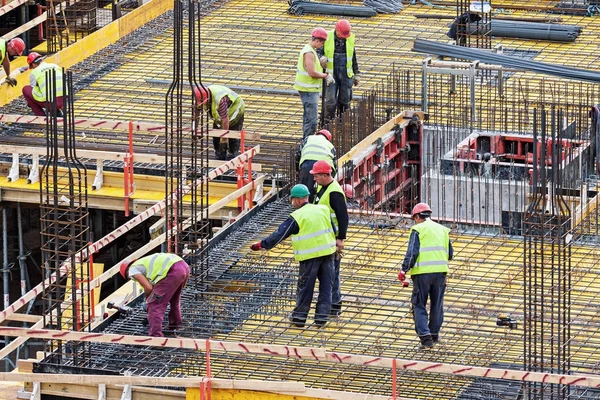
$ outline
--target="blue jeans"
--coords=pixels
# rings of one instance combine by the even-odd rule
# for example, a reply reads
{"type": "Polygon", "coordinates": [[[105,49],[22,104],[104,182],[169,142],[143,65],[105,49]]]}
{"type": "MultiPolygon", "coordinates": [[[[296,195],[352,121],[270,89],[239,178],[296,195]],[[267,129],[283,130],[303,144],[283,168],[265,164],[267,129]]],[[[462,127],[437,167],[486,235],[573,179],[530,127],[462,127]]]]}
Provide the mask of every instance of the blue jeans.
{"type": "Polygon", "coordinates": [[[424,274],[412,275],[413,287],[411,302],[412,302],[416,333],[421,337],[431,335],[438,335],[443,322],[443,300],[446,287],[446,273],[428,273],[424,274]],[[426,308],[428,298],[431,299],[430,314],[429,317],[426,308]]]}
{"type": "Polygon", "coordinates": [[[334,256],[334,275],[332,289],[332,314],[335,310],[337,312],[341,311],[342,299],[340,277],[340,271],[341,257],[334,256]]]}
{"type": "Polygon", "coordinates": [[[298,324],[304,324],[308,316],[313,296],[316,280],[319,279],[319,292],[316,306],[315,319],[315,323],[319,324],[323,324],[327,322],[329,315],[331,306],[333,275],[333,255],[329,255],[303,261],[299,262],[299,276],[297,286],[297,293],[296,306],[293,311],[292,316],[292,322],[298,324]]]}
{"type": "Polygon", "coordinates": [[[314,178],[310,171],[313,167],[316,162],[315,160],[307,160],[302,163],[300,168],[299,175],[299,183],[304,184],[309,190],[309,203],[313,203],[315,195],[316,190],[314,178]]]}
{"type": "Polygon", "coordinates": [[[302,127],[303,133],[303,139],[315,133],[318,122],[318,108],[319,92],[309,92],[299,91],[300,98],[303,106],[303,123],[302,127]]]}
{"type": "Polygon", "coordinates": [[[352,98],[352,88],[354,83],[354,79],[347,76],[346,63],[346,54],[334,54],[334,67],[333,76],[335,80],[335,83],[327,86],[326,90],[325,107],[325,122],[335,118],[337,112],[340,114],[349,108],[352,98]]]}

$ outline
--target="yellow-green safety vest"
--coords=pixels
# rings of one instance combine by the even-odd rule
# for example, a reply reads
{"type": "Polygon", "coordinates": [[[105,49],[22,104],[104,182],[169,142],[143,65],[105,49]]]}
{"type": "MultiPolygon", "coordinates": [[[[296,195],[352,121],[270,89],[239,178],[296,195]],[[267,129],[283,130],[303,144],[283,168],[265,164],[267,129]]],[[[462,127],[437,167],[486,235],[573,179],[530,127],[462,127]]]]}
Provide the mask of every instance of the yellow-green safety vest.
{"type": "MultiPolygon", "coordinates": [[[[327,187],[324,192],[319,198],[317,204],[327,206],[330,212],[330,215],[334,225],[337,232],[339,230],[338,221],[334,211],[331,207],[330,202],[330,194],[334,192],[339,192],[344,196],[344,200],[346,199],[345,194],[338,182],[334,179],[327,187]]],[[[318,185],[316,191],[318,194],[323,186],[318,185]]],[[[315,196],[315,201],[317,200],[315,196]]]]}
{"type": "Polygon", "coordinates": [[[63,96],[63,79],[62,68],[55,64],[42,62],[36,68],[31,71],[31,75],[35,78],[37,85],[33,88],[32,92],[34,99],[40,102],[44,102],[47,101],[46,94],[46,71],[55,70],[56,80],[56,98],[63,96]]]}
{"type": "Polygon", "coordinates": [[[304,53],[313,52],[314,62],[314,67],[316,71],[319,71],[321,67],[319,61],[319,59],[315,50],[310,44],[306,44],[299,54],[297,65],[297,71],[295,79],[295,83],[293,86],[296,90],[304,92],[320,92],[322,85],[322,78],[314,78],[309,75],[304,66],[304,53]]]}
{"type": "Polygon", "coordinates": [[[171,267],[176,263],[183,260],[182,258],[174,254],[166,253],[158,253],[143,257],[135,261],[131,266],[142,265],[146,268],[146,278],[154,285],[166,277],[171,267]]]}
{"type": "Polygon", "coordinates": [[[7,48],[6,41],[2,39],[0,39],[0,63],[1,65],[4,60],[4,56],[5,58],[7,48]]]}
{"type": "Polygon", "coordinates": [[[309,135],[301,151],[301,158],[299,164],[300,165],[307,160],[312,160],[316,161],[325,160],[335,169],[333,162],[333,156],[332,151],[334,147],[332,143],[327,140],[323,135],[309,135]]]}
{"type": "MultiPolygon", "coordinates": [[[[327,72],[333,73],[333,65],[335,41],[335,31],[331,31],[328,33],[328,37],[324,45],[324,55],[328,58],[327,67],[327,72]]],[[[346,40],[346,69],[348,78],[352,78],[354,76],[353,67],[353,59],[355,43],[355,35],[351,34],[346,40]]]]}
{"type": "Polygon", "coordinates": [[[330,212],[326,206],[310,204],[306,204],[293,212],[291,216],[297,223],[299,227],[299,233],[291,236],[292,246],[294,254],[294,258],[298,261],[302,261],[332,254],[336,251],[336,238],[330,220],[330,212]]]}
{"type": "Polygon", "coordinates": [[[242,97],[225,86],[217,85],[211,85],[206,88],[211,92],[212,103],[211,106],[211,114],[215,122],[219,127],[223,124],[218,112],[219,105],[223,97],[227,96],[232,102],[228,110],[228,117],[231,126],[244,115],[245,106],[242,97]]]}
{"type": "Polygon", "coordinates": [[[423,222],[415,225],[411,227],[411,234],[414,229],[419,233],[420,250],[415,265],[410,271],[411,275],[415,275],[428,273],[449,272],[449,267],[448,263],[449,255],[449,229],[435,222],[428,218],[423,222]]]}

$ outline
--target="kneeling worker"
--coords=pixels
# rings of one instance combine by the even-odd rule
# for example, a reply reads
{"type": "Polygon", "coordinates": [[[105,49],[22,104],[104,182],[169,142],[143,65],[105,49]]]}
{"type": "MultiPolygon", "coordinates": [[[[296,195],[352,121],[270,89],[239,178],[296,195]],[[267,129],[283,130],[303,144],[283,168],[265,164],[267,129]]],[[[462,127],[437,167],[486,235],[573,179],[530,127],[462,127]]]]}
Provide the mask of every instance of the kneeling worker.
{"type": "Polygon", "coordinates": [[[54,70],[55,78],[55,91],[57,115],[62,117],[62,112],[60,111],[63,107],[63,75],[62,68],[55,64],[44,62],[42,57],[39,53],[33,52],[28,55],[27,60],[30,69],[32,70],[30,76],[30,85],[23,87],[22,92],[25,99],[28,105],[32,110],[36,116],[46,116],[46,111],[49,105],[47,95],[48,86],[47,77],[47,72],[54,70]]]}

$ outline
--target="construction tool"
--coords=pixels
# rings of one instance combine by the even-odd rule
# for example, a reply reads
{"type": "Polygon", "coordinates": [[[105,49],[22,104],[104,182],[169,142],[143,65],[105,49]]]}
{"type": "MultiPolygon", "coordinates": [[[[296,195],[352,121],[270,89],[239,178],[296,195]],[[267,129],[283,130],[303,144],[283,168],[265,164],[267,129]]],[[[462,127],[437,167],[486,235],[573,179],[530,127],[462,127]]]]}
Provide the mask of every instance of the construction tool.
{"type": "Polygon", "coordinates": [[[115,305],[114,302],[108,302],[107,304],[107,308],[110,309],[114,309],[116,310],[124,316],[127,316],[133,313],[133,309],[130,307],[122,304],[120,305],[115,305]]]}
{"type": "Polygon", "coordinates": [[[507,326],[511,329],[516,329],[517,327],[517,321],[512,318],[509,316],[504,315],[500,315],[497,319],[496,325],[499,326],[507,326]]]}

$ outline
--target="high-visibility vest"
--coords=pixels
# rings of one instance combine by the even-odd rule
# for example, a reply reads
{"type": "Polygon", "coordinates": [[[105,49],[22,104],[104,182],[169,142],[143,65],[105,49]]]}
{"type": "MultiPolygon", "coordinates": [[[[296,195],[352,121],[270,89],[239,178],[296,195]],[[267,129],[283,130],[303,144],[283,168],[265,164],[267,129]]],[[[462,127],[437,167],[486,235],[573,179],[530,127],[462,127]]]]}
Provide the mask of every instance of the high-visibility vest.
{"type": "Polygon", "coordinates": [[[293,212],[291,216],[297,223],[299,227],[299,233],[291,236],[292,246],[294,254],[294,258],[298,261],[302,261],[332,254],[336,251],[336,240],[330,219],[330,212],[326,206],[310,204],[306,204],[293,212]]]}
{"type": "Polygon", "coordinates": [[[428,273],[449,272],[448,258],[449,260],[449,229],[435,222],[428,218],[423,222],[415,225],[411,227],[411,234],[414,229],[419,233],[420,250],[414,267],[410,270],[411,275],[415,275],[428,273]]]}
{"type": "Polygon", "coordinates": [[[0,63],[1,65],[4,60],[5,55],[6,57],[6,52],[7,48],[6,41],[2,39],[0,39],[0,63]]]}
{"type": "Polygon", "coordinates": [[[314,78],[310,76],[304,66],[304,53],[312,52],[314,59],[314,68],[317,72],[321,68],[317,54],[314,48],[310,44],[306,44],[299,54],[297,65],[297,71],[295,79],[295,83],[293,86],[296,90],[304,92],[320,92],[322,85],[322,78],[314,78]]]}
{"type": "MultiPolygon", "coordinates": [[[[327,67],[327,72],[333,73],[333,66],[335,42],[335,31],[330,31],[324,45],[324,55],[328,58],[327,67]]],[[[348,79],[354,77],[353,66],[353,59],[355,43],[355,35],[352,33],[346,40],[346,67],[348,79]]]]}
{"type": "Polygon", "coordinates": [[[63,96],[63,79],[62,68],[55,64],[43,62],[41,62],[36,68],[31,71],[31,75],[35,78],[37,85],[33,88],[32,92],[34,99],[40,102],[44,102],[47,101],[46,94],[46,89],[47,83],[46,76],[46,72],[54,69],[56,78],[55,82],[56,98],[63,96]]]}
{"type": "Polygon", "coordinates": [[[334,147],[332,143],[327,140],[323,135],[309,135],[301,151],[301,156],[299,164],[300,165],[307,160],[312,160],[316,161],[325,160],[334,168],[332,151],[334,147]]]}
{"type": "Polygon", "coordinates": [[[228,117],[231,126],[244,115],[245,106],[242,97],[225,86],[217,85],[211,85],[206,88],[211,92],[212,103],[211,106],[211,114],[216,124],[220,126],[222,122],[221,118],[218,113],[219,104],[226,95],[232,102],[228,110],[228,117]]]}
{"type": "Polygon", "coordinates": [[[146,278],[154,285],[166,277],[171,267],[176,263],[183,260],[182,258],[174,254],[166,253],[156,253],[139,259],[132,263],[130,268],[136,265],[143,265],[146,269],[146,278]]]}
{"type": "MultiPolygon", "coordinates": [[[[334,179],[327,187],[324,192],[319,198],[317,204],[327,206],[330,211],[330,215],[334,225],[334,227],[338,232],[338,221],[334,211],[331,207],[330,202],[330,197],[331,193],[335,192],[339,192],[343,195],[345,201],[345,194],[338,182],[334,179]]],[[[323,186],[318,185],[316,192],[319,193],[323,186]]],[[[317,201],[316,196],[314,201],[317,201]]]]}

